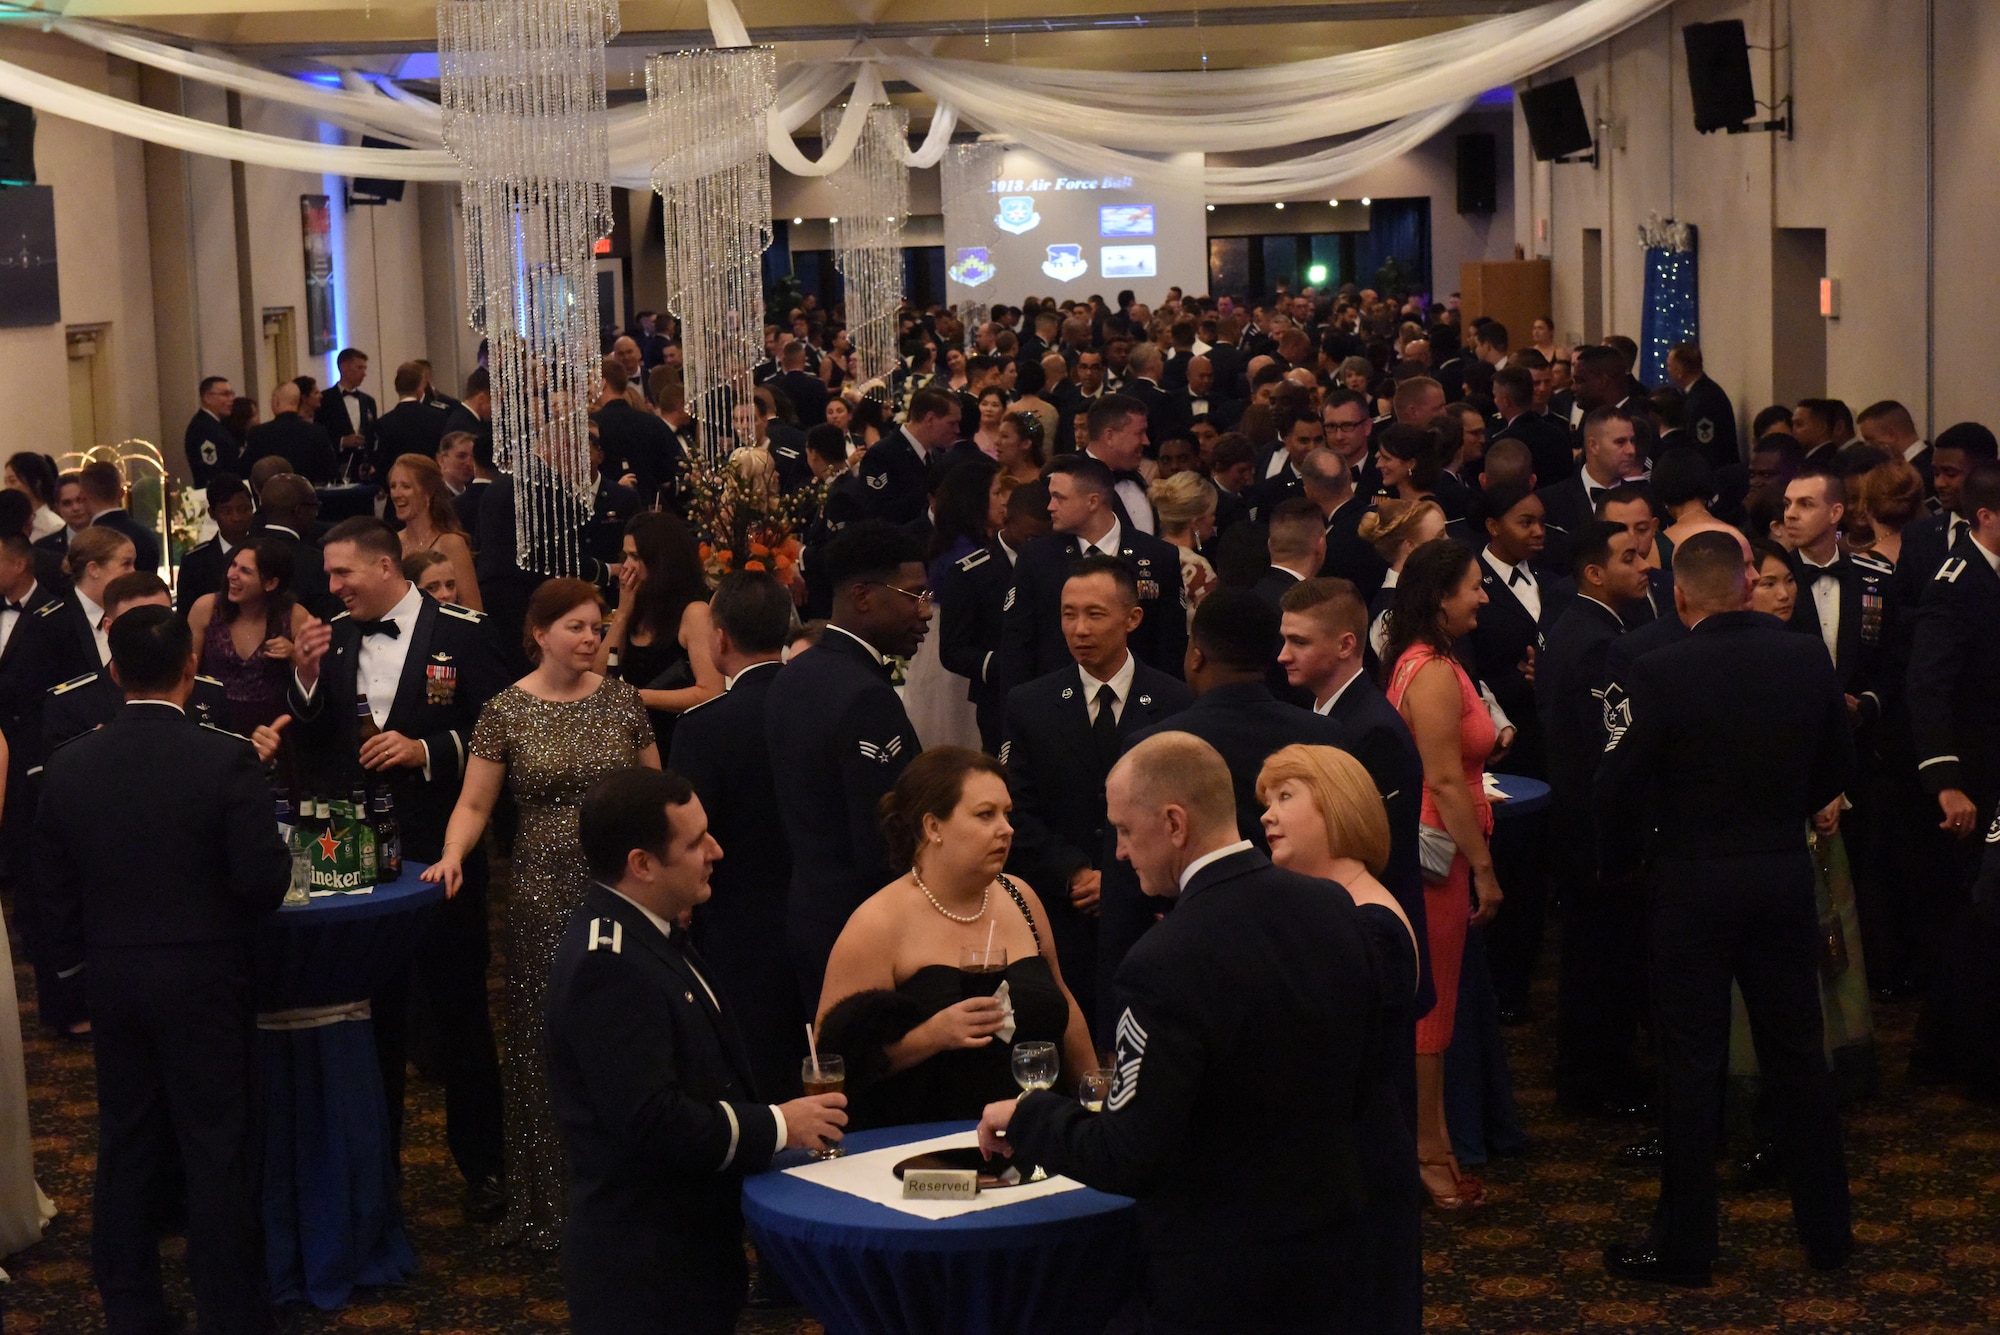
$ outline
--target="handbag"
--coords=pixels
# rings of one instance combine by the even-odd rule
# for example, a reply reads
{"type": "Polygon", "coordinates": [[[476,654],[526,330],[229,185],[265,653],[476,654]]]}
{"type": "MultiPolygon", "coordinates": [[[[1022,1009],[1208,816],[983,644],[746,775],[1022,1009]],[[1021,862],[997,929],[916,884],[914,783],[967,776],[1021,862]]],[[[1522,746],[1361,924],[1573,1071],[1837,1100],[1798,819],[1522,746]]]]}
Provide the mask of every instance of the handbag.
{"type": "Polygon", "coordinates": [[[1431,884],[1441,883],[1447,879],[1458,851],[1455,841],[1446,830],[1421,823],[1418,828],[1420,869],[1425,881],[1431,884]]]}

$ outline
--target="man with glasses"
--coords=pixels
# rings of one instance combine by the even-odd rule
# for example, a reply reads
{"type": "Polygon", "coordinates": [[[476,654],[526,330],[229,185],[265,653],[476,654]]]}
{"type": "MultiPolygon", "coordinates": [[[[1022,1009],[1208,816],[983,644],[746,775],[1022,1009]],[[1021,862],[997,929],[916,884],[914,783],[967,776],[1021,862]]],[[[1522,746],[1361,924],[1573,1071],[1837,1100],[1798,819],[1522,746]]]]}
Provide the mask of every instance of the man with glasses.
{"type": "Polygon", "coordinates": [[[1372,466],[1371,419],[1366,398],[1346,388],[1327,391],[1321,410],[1326,446],[1332,449],[1348,467],[1349,475],[1363,495],[1372,495],[1380,479],[1368,477],[1372,466]]]}
{"type": "Polygon", "coordinates": [[[793,855],[788,916],[788,943],[805,1013],[816,1014],[828,956],[850,913],[870,895],[908,869],[892,866],[879,829],[878,804],[920,749],[919,740],[891,680],[891,657],[913,657],[928,628],[932,610],[921,546],[909,533],[878,520],[864,520],[845,527],[827,543],[821,562],[832,590],[832,617],[819,642],[783,667],[769,694],[764,719],[779,812],[793,855]]]}

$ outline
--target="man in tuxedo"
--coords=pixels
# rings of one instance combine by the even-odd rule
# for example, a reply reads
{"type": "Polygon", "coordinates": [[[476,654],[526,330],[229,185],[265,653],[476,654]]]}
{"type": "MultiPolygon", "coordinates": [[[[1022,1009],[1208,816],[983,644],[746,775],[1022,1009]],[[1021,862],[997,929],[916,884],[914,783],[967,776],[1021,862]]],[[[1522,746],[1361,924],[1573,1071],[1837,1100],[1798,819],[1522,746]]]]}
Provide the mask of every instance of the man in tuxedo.
{"type": "Polygon", "coordinates": [[[199,384],[200,406],[192,416],[184,433],[184,453],[192,479],[197,486],[205,485],[212,474],[217,471],[237,471],[241,445],[223,421],[233,408],[236,396],[227,377],[207,376],[199,384]]]}
{"type": "Polygon", "coordinates": [[[969,679],[968,697],[974,705],[983,747],[990,754],[998,755],[1004,738],[1002,729],[1004,698],[1000,684],[1000,653],[1003,642],[1004,606],[1019,556],[1028,543],[1051,532],[1047,485],[1039,481],[1015,488],[1008,496],[1006,516],[992,543],[943,568],[934,590],[938,608],[940,661],[947,670],[969,679]]]}
{"type": "Polygon", "coordinates": [[[374,465],[378,476],[386,477],[390,467],[399,456],[413,453],[435,458],[448,415],[447,409],[426,401],[427,369],[420,363],[411,360],[397,367],[393,384],[398,397],[396,405],[378,419],[376,426],[374,465]]]}
{"type": "Polygon", "coordinates": [[[1918,435],[1913,419],[1905,406],[1894,400],[1883,400],[1870,405],[1862,411],[1857,422],[1862,442],[1878,450],[1887,457],[1910,463],[1922,477],[1926,496],[1934,494],[1931,444],[1918,435]]]}
{"type": "Polygon", "coordinates": [[[928,522],[927,462],[932,451],[943,451],[959,438],[961,415],[959,397],[946,388],[932,385],[913,393],[905,425],[871,445],[861,461],[859,476],[867,489],[869,516],[897,525],[922,525],[928,522]]]}
{"type": "Polygon", "coordinates": [[[1594,784],[1595,810],[1607,851],[1631,849],[1650,835],[1648,936],[1663,1099],[1661,1193],[1651,1229],[1641,1241],[1605,1249],[1606,1270],[1621,1277],[1703,1287],[1719,1249],[1715,1165],[1721,1107],[1717,1095],[1727,1056],[1732,979],[1739,984],[1776,1118],[1795,1219],[1810,1265],[1824,1270],[1844,1266],[1852,1247],[1848,1185],[1834,1092],[1823,1045],[1813,865],[1805,836],[1853,780],[1854,753],[1840,684],[1823,647],[1747,609],[1748,581],[1738,542],[1730,533],[1702,532],[1685,539],[1674,552],[1676,604],[1690,628],[1685,638],[1634,663],[1621,731],[1609,738],[1594,784]]]}
{"type": "Polygon", "coordinates": [[[625,396],[628,382],[623,364],[613,356],[602,360],[603,391],[594,413],[608,473],[614,478],[631,473],[642,502],[650,509],[662,495],[676,496],[688,461],[680,454],[679,441],[672,429],[654,413],[633,406],[625,396]]]}
{"type": "Polygon", "coordinates": [[[313,615],[326,619],[336,615],[341,604],[330,592],[319,546],[310,536],[318,527],[319,500],[313,487],[304,477],[282,472],[266,482],[262,490],[252,536],[270,535],[285,543],[292,558],[293,572],[292,596],[313,615]]]}
{"type": "Polygon", "coordinates": [[[1684,423],[1693,443],[1716,468],[1739,464],[1741,460],[1738,451],[1735,410],[1724,390],[1705,374],[1702,352],[1698,344],[1683,341],[1670,349],[1666,363],[1668,379],[1685,396],[1684,423]]]}
{"type": "Polygon", "coordinates": [[[259,1195],[252,945],[258,924],[279,906],[290,882],[291,860],[272,820],[270,794],[257,754],[245,741],[195,724],[182,712],[195,677],[196,648],[185,620],[167,607],[145,607],[121,617],[112,630],[112,666],[128,701],[112,723],[75,741],[49,759],[35,832],[37,873],[51,949],[70,971],[88,967],[99,1118],[91,1266],[111,1330],[152,1331],[177,1328],[162,1295],[156,1210],[157,1184],[176,1156],[185,1167],[188,1276],[203,1330],[260,1333],[273,1329],[264,1269],[264,1231],[259,1195]]]}
{"type": "Polygon", "coordinates": [[[1836,455],[1855,436],[1851,412],[1842,400],[1827,398],[1805,398],[1794,406],[1792,417],[1792,434],[1804,453],[1804,462],[1831,465],[1836,455]]]}
{"type": "Polygon", "coordinates": [[[135,549],[134,560],[137,568],[157,571],[160,564],[160,545],[158,536],[139,523],[124,507],[126,486],[124,478],[115,464],[99,460],[85,465],[79,472],[79,480],[92,526],[110,529],[131,541],[135,549]]]}
{"type": "Polygon", "coordinates": [[[1213,362],[1206,356],[1191,355],[1185,358],[1184,382],[1175,394],[1175,416],[1187,424],[1184,429],[1191,430],[1194,419],[1205,416],[1223,426],[1232,425],[1234,418],[1231,401],[1217,390],[1213,362]]]}
{"type": "MultiPolygon", "coordinates": [[[[402,576],[399,538],[377,519],[357,516],[331,528],[322,553],[330,591],[346,610],[328,622],[313,620],[299,635],[289,704],[311,765],[340,784],[386,786],[401,823],[405,855],[415,861],[436,863],[445,853],[446,826],[459,795],[474,726],[486,701],[506,684],[502,661],[483,613],[431,601],[402,576]]],[[[503,1210],[499,1070],[487,1005],[487,863],[478,846],[455,849],[463,877],[417,940],[412,970],[421,978],[440,1034],[436,1052],[446,1090],[446,1136],[466,1187],[467,1218],[491,1221],[503,1210]]],[[[407,975],[390,982],[371,1000],[393,1138],[400,1147],[406,1050],[407,975]]]]}
{"type": "Polygon", "coordinates": [[[1250,489],[1248,499],[1253,517],[1266,524],[1282,502],[1304,494],[1304,483],[1299,466],[1310,451],[1327,446],[1326,430],[1320,414],[1304,395],[1286,396],[1281,400],[1286,409],[1279,421],[1280,438],[1264,477],[1250,489]]]}
{"type": "Polygon", "coordinates": [[[827,959],[852,909],[907,869],[891,866],[879,826],[878,804],[922,746],[890,679],[889,656],[912,657],[929,625],[932,601],[917,539],[884,522],[864,520],[847,525],[827,543],[822,561],[832,589],[832,617],[819,642],[787,663],[767,699],[763,729],[773,773],[784,775],[776,807],[793,854],[787,934],[800,1006],[817,1015],[827,959]]]}
{"type": "Polygon", "coordinates": [[[1411,1021],[1424,1016],[1435,1003],[1418,847],[1422,792],[1422,762],[1406,722],[1364,670],[1368,606],[1355,584],[1340,578],[1314,578],[1293,587],[1281,601],[1281,664],[1291,685],[1311,695],[1313,712],[1346,725],[1352,738],[1353,754],[1366,767],[1384,802],[1392,843],[1381,881],[1403,910],[1415,935],[1419,957],[1419,984],[1411,1021]]]}
{"type": "Polygon", "coordinates": [[[1635,1057],[1639,1023],[1645,1004],[1641,887],[1601,877],[1591,791],[1607,736],[1622,726],[1624,694],[1609,683],[1608,651],[1626,632],[1625,613],[1649,583],[1641,545],[1625,526],[1598,520],[1580,530],[1572,547],[1572,573],[1578,590],[1552,622],[1533,682],[1538,718],[1545,731],[1548,775],[1553,797],[1548,829],[1554,880],[1562,907],[1555,1079],[1558,1099],[1575,1110],[1614,1109],[1638,1103],[1639,1077],[1635,1057]]]}
{"type": "Polygon", "coordinates": [[[1148,439],[1155,448],[1159,442],[1175,435],[1185,435],[1192,415],[1191,411],[1184,411],[1180,397],[1161,387],[1162,359],[1158,346],[1148,342],[1136,345],[1128,357],[1128,375],[1122,394],[1139,402],[1145,413],[1148,439]]]}
{"type": "Polygon", "coordinates": [[[642,1330],[680,1335],[730,1335],[747,1296],[748,1274],[742,1242],[741,1180],[787,1148],[816,1148],[840,1140],[846,1097],[838,1092],[766,1104],[736,1021],[740,1008],[713,965],[674,922],[710,903],[713,871],[730,856],[712,835],[704,802],[678,774],[632,768],[602,778],[585,793],[579,814],[579,838],[593,879],[558,949],[548,1000],[549,1085],[570,1176],[561,1271],[571,1319],[577,1335],[621,1335],[642,1330]]]}
{"type": "Polygon", "coordinates": [[[1349,580],[1362,590],[1364,601],[1372,599],[1387,573],[1387,567],[1370,543],[1359,536],[1359,526],[1371,508],[1368,499],[1361,495],[1344,460],[1331,448],[1310,450],[1299,468],[1306,496],[1316,506],[1323,521],[1324,559],[1316,574],[1349,580]]]}
{"type": "Polygon", "coordinates": [[[1636,471],[1637,449],[1635,421],[1630,414],[1614,406],[1593,409],[1583,421],[1581,468],[1578,474],[1541,487],[1539,492],[1551,541],[1548,560],[1559,568],[1568,562],[1567,537],[1595,518],[1599,495],[1621,484],[1627,476],[1636,471]]]}
{"type": "Polygon", "coordinates": [[[1185,603],[1177,548],[1123,524],[1113,509],[1114,491],[1109,469],[1091,456],[1060,456],[1044,471],[1054,532],[1023,547],[1014,569],[1013,583],[1003,609],[1000,679],[1008,689],[1055,671],[1071,661],[1061,628],[1061,591],[1075,562],[1095,552],[1125,560],[1134,573],[1143,618],[1130,640],[1133,651],[1152,667],[1178,677],[1186,639],[1185,603]]]}
{"type": "Polygon", "coordinates": [[[1569,428],[1534,407],[1532,379],[1529,372],[1517,366],[1508,366],[1494,373],[1492,387],[1493,400],[1504,425],[1492,435],[1489,445],[1503,439],[1517,439],[1527,446],[1533,461],[1535,477],[1545,485],[1554,485],[1571,477],[1576,470],[1569,428]]]}
{"type": "Polygon", "coordinates": [[[1148,536],[1157,535],[1158,524],[1143,474],[1138,471],[1150,438],[1147,411],[1142,399],[1123,393],[1103,396],[1089,410],[1086,421],[1083,453],[1108,469],[1113,479],[1112,511],[1122,526],[1148,536]]]}
{"type": "Polygon", "coordinates": [[[491,411],[490,376],[486,366],[478,366],[467,376],[466,397],[448,411],[440,436],[457,432],[466,432],[483,441],[487,458],[491,458],[491,411]]]}
{"type": "Polygon", "coordinates": [[[1106,851],[1103,783],[1128,738],[1188,706],[1193,697],[1186,684],[1139,661],[1128,649],[1129,637],[1142,621],[1135,579],[1124,561],[1098,553],[1078,561],[1061,589],[1062,630],[1073,662],[1008,692],[1001,760],[1009,769],[1016,835],[1009,863],[1042,893],[1062,973],[1086,1018],[1096,1014],[1097,912],[1106,851]]]}
{"type": "Polygon", "coordinates": [[[818,375],[806,369],[808,345],[798,340],[786,342],[780,354],[782,372],[770,382],[791,401],[799,427],[808,428],[824,421],[828,394],[827,386],[818,375]]]}
{"type": "Polygon", "coordinates": [[[336,479],[340,460],[333,442],[324,427],[303,417],[300,411],[300,391],[295,383],[286,382],[279,385],[272,393],[273,417],[251,429],[242,460],[245,469],[266,458],[281,458],[292,472],[317,485],[331,485],[336,479]]]}
{"type": "Polygon", "coordinates": [[[209,514],[216,524],[217,533],[185,554],[178,576],[177,608],[185,616],[199,597],[222,591],[224,576],[236,549],[249,539],[256,508],[249,489],[240,478],[229,472],[213,473],[205,491],[209,514]]]}
{"type": "Polygon", "coordinates": [[[1360,1204],[1365,1158],[1358,1121],[1374,1080],[1365,1054],[1393,1040],[1377,1015],[1392,1002],[1351,900],[1335,886],[1276,868],[1237,834],[1245,814],[1234,805],[1227,759],[1198,737],[1157,731],[1130,749],[1106,782],[1107,819],[1144,893],[1174,903],[1173,912],[1128,954],[1116,978],[1116,1078],[1101,1113],[1088,1113],[1072,1098],[1044,1091],[987,1106],[978,1133],[984,1152],[1012,1155],[1138,1200],[1142,1317],[1148,1330],[1349,1330],[1363,1323],[1346,1296],[1366,1287],[1363,1234],[1374,1224],[1360,1204]]]}
{"type": "Polygon", "coordinates": [[[351,347],[340,351],[336,358],[339,381],[325,391],[314,419],[334,441],[339,452],[338,477],[347,481],[365,481],[375,450],[377,415],[375,400],[361,389],[370,361],[366,353],[351,347]]]}
{"type": "Polygon", "coordinates": [[[687,778],[708,814],[711,832],[727,854],[713,874],[713,897],[698,908],[690,929],[721,1002],[737,1016],[757,1088],[769,1097],[795,1098],[800,1091],[800,1062],[807,1052],[801,1029],[814,1015],[800,1003],[793,966],[786,948],[786,907],[794,860],[782,826],[775,827],[771,815],[779,809],[778,786],[767,746],[760,745],[769,693],[780,672],[794,617],[789,593],[769,573],[736,571],[723,578],[710,602],[715,658],[728,686],[724,693],[683,714],[674,729],[667,768],[687,778]]]}

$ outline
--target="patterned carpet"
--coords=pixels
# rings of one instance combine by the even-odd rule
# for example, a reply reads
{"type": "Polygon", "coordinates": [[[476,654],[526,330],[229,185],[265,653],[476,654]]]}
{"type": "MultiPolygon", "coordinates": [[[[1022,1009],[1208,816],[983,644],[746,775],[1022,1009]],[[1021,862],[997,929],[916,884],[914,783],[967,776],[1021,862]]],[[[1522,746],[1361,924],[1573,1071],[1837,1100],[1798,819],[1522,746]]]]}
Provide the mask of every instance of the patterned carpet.
{"type": "MultiPolygon", "coordinates": [[[[1902,1076],[1915,1007],[1879,1009],[1884,1088],[1846,1117],[1859,1246],[1850,1270],[1826,1276],[1806,1268],[1782,1193],[1724,1193],[1723,1243],[1729,1254],[1709,1291],[1686,1292],[1620,1283],[1601,1270],[1599,1248],[1637,1233],[1658,1190],[1650,1176],[1616,1168],[1609,1157],[1634,1129],[1576,1122],[1557,1116],[1549,1089],[1550,1042],[1543,1027],[1509,1031],[1517,1088],[1532,1144],[1526,1155],[1488,1165],[1489,1205],[1465,1217],[1431,1219],[1427,1227],[1428,1327],[1477,1332],[1830,1330],[1935,1335],[2000,1329],[2000,1109],[1975,1106],[1951,1093],[1907,1086],[1902,1076]]],[[[282,1327],[289,1332],[390,1331],[440,1335],[524,1335],[568,1329],[554,1259],[495,1247],[459,1220],[456,1177],[444,1146],[441,1093],[414,1081],[406,1162],[408,1222],[422,1269],[407,1288],[363,1293],[342,1312],[288,1311],[282,1327]]],[[[77,1335],[103,1329],[89,1270],[89,1191],[96,1131],[90,1051],[44,1038],[32,1012],[33,983],[24,964],[17,964],[37,1165],[42,1185],[63,1210],[41,1244],[4,1262],[14,1281],[3,1290],[8,1335],[77,1335]]],[[[803,1312],[752,1311],[738,1330],[771,1335],[821,1331],[803,1312]]],[[[169,1243],[170,1301],[191,1312],[176,1240],[169,1243]]],[[[1554,1012],[1546,983],[1535,999],[1540,1016],[1554,1012]]]]}

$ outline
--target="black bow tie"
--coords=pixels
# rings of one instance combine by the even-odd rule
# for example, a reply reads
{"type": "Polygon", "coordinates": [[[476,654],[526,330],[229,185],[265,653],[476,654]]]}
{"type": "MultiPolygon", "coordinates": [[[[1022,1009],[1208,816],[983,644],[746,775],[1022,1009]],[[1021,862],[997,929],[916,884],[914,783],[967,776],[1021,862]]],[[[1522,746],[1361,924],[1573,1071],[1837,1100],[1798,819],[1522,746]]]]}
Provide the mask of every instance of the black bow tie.
{"type": "Polygon", "coordinates": [[[393,639],[400,638],[400,626],[392,619],[357,621],[356,626],[363,638],[374,635],[381,635],[393,639]]]}
{"type": "Polygon", "coordinates": [[[1124,470],[1113,470],[1114,483],[1133,483],[1144,489],[1147,485],[1143,474],[1136,470],[1128,469],[1124,470]]]}
{"type": "Polygon", "coordinates": [[[1508,582],[1511,587],[1531,582],[1531,578],[1524,567],[1517,565],[1510,574],[1508,582]]]}
{"type": "Polygon", "coordinates": [[[0,610],[22,613],[26,610],[26,605],[21,602],[7,600],[5,601],[0,601],[0,610]]]}
{"type": "Polygon", "coordinates": [[[1801,560],[1799,564],[1797,582],[1809,589],[1820,578],[1829,578],[1838,582],[1845,578],[1849,570],[1849,563],[1844,559],[1837,559],[1833,564],[1823,567],[1801,560]]]}

